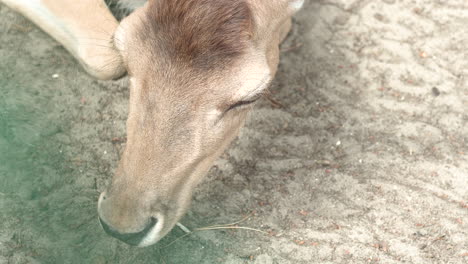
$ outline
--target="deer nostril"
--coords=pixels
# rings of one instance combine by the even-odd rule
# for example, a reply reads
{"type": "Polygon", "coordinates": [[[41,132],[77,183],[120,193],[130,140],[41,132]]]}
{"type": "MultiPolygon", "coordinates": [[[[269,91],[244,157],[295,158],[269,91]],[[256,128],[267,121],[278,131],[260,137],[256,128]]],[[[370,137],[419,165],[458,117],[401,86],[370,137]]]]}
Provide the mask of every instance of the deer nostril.
{"type": "Polygon", "coordinates": [[[133,233],[121,233],[117,231],[108,225],[99,217],[99,220],[105,232],[110,235],[130,245],[136,246],[140,244],[140,243],[157,223],[157,219],[153,217],[151,217],[149,222],[143,230],[139,232],[133,233]]]}

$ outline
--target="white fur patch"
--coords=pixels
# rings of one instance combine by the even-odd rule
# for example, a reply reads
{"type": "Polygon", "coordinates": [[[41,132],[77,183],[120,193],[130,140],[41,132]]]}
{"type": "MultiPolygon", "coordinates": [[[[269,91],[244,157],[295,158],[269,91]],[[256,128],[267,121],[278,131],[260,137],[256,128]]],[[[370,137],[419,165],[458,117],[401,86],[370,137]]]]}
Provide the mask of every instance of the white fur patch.
{"type": "Polygon", "coordinates": [[[153,244],[157,242],[162,238],[160,234],[161,229],[162,230],[164,223],[164,217],[160,214],[158,214],[157,217],[157,222],[156,224],[148,233],[142,240],[138,246],[141,247],[145,247],[153,244]]]}
{"type": "Polygon", "coordinates": [[[290,7],[296,11],[302,8],[304,4],[304,0],[293,0],[295,1],[291,1],[290,6],[290,7]]]}
{"type": "Polygon", "coordinates": [[[114,44],[117,49],[122,52],[125,50],[124,41],[124,36],[125,32],[122,26],[122,24],[120,24],[114,34],[114,44]]]}

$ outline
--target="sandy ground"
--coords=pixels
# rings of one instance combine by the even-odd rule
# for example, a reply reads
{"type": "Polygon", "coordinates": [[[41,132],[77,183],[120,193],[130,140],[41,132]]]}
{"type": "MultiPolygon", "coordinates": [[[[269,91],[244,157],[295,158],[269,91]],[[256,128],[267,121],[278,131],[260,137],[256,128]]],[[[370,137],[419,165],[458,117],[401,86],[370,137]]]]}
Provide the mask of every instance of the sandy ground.
{"type": "Polygon", "coordinates": [[[265,100],[257,105],[241,135],[218,161],[197,190],[190,210],[181,222],[189,228],[230,223],[250,215],[240,226],[252,227],[269,233],[240,230],[201,231],[175,241],[183,232],[177,228],[157,245],[149,248],[132,248],[106,236],[99,226],[96,217],[96,198],[111,176],[124,145],[127,98],[126,79],[104,83],[90,78],[63,48],[25,19],[0,4],[0,111],[0,149],[0,263],[286,263],[468,263],[468,2],[464,0],[425,1],[419,0],[324,0],[309,2],[296,17],[293,30],[284,45],[279,72],[271,90],[280,107],[265,100]]]}

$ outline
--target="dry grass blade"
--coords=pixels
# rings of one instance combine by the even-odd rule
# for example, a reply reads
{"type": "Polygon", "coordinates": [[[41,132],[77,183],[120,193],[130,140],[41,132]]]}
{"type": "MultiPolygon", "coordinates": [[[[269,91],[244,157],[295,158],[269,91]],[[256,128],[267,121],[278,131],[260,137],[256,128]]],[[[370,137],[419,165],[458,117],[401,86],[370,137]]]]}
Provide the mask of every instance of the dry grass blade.
{"type": "Polygon", "coordinates": [[[227,224],[223,224],[208,226],[209,227],[214,227],[229,226],[233,226],[237,224],[241,223],[245,221],[255,213],[256,212],[252,212],[250,213],[240,220],[232,223],[227,224]]]}
{"type": "Polygon", "coordinates": [[[254,231],[266,234],[268,234],[267,232],[257,229],[248,227],[238,226],[218,226],[214,227],[206,227],[194,229],[194,233],[196,231],[216,230],[221,229],[242,229],[247,230],[254,231]]]}
{"type": "Polygon", "coordinates": [[[193,229],[193,231],[191,231],[180,223],[176,224],[187,234],[182,235],[163,247],[164,248],[171,246],[173,244],[179,240],[196,232],[203,231],[211,230],[230,229],[240,229],[258,232],[265,234],[269,234],[267,232],[257,229],[248,227],[240,226],[236,226],[236,225],[245,221],[251,216],[252,216],[254,212],[252,212],[240,220],[229,224],[219,225],[215,225],[193,229]],[[180,227],[183,226],[184,228],[180,227]]]}
{"type": "Polygon", "coordinates": [[[191,233],[191,231],[189,229],[179,222],[176,224],[181,230],[182,230],[186,233],[191,233]]]}
{"type": "Polygon", "coordinates": [[[273,107],[278,108],[285,108],[285,106],[281,103],[272,97],[271,94],[267,93],[269,94],[264,94],[264,97],[271,103],[273,107]]]}
{"type": "Polygon", "coordinates": [[[281,49],[280,52],[284,53],[285,52],[293,51],[299,49],[301,46],[302,48],[303,43],[298,43],[292,46],[281,49]]]}

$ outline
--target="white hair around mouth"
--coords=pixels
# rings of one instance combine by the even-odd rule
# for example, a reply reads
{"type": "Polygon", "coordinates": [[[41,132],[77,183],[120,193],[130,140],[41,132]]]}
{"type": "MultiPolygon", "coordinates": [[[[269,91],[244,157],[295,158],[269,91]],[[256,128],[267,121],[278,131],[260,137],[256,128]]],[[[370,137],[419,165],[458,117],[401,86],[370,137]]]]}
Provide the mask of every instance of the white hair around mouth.
{"type": "Polygon", "coordinates": [[[163,215],[159,214],[156,216],[157,222],[147,234],[141,241],[138,245],[138,247],[144,247],[149,246],[156,243],[157,242],[162,238],[161,233],[161,231],[164,225],[164,219],[163,215]]]}

